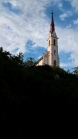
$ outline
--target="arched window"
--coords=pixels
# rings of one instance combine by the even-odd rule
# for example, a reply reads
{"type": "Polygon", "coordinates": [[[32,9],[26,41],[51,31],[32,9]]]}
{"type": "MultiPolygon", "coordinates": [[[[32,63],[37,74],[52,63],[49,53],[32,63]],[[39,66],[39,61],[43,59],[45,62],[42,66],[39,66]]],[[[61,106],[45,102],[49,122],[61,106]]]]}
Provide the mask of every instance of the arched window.
{"type": "Polygon", "coordinates": [[[50,39],[49,41],[49,47],[50,45],[50,39]]]}
{"type": "Polygon", "coordinates": [[[54,66],[56,66],[56,60],[54,60],[54,66]]]}
{"type": "Polygon", "coordinates": [[[54,38],[54,46],[56,42],[54,38]]]}
{"type": "Polygon", "coordinates": [[[54,50],[54,55],[56,55],[56,50],[54,50]]]}

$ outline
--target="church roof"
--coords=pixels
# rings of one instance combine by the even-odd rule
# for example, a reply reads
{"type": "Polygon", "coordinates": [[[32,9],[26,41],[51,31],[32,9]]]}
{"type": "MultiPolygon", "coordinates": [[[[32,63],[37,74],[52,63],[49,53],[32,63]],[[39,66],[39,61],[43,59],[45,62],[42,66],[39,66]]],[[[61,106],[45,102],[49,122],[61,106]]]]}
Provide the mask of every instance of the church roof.
{"type": "Polygon", "coordinates": [[[37,62],[41,61],[43,58],[43,56],[37,61],[37,62]]]}
{"type": "Polygon", "coordinates": [[[52,17],[50,27],[50,29],[51,35],[55,29],[54,21],[53,12],[52,13],[52,17]]]}

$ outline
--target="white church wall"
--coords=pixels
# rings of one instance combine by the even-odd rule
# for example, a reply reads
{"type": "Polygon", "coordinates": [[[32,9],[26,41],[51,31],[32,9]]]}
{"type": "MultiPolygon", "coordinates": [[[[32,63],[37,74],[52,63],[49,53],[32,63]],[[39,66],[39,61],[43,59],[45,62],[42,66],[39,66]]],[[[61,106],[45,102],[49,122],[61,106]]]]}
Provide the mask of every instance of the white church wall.
{"type": "Polygon", "coordinates": [[[39,65],[43,65],[43,58],[40,62],[39,60],[39,65]]]}
{"type": "Polygon", "coordinates": [[[48,62],[47,59],[48,59],[45,55],[45,64],[48,64],[48,62]]]}
{"type": "Polygon", "coordinates": [[[49,66],[50,64],[50,50],[48,53],[48,59],[47,60],[49,66]]]}
{"type": "Polygon", "coordinates": [[[49,45],[48,47],[48,51],[51,51],[51,47],[49,45]]]}
{"type": "Polygon", "coordinates": [[[44,65],[43,64],[43,60],[44,59],[40,60],[36,66],[44,65]]]}

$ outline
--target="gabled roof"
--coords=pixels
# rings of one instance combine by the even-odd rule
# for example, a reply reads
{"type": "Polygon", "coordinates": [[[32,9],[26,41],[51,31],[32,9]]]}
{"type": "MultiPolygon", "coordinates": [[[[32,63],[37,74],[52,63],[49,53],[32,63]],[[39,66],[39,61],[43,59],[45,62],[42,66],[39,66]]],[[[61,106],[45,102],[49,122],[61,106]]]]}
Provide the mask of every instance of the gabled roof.
{"type": "Polygon", "coordinates": [[[37,61],[37,62],[41,61],[43,58],[43,56],[37,61]]]}

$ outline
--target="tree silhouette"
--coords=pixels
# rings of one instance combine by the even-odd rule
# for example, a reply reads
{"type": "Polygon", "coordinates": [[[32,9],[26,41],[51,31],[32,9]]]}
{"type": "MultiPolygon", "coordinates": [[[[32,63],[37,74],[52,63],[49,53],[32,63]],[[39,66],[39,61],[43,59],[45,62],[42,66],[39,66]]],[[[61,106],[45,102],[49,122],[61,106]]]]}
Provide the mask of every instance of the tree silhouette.
{"type": "Polygon", "coordinates": [[[28,67],[35,66],[35,64],[36,62],[34,58],[30,57],[29,58],[28,57],[24,63],[25,67],[28,67]]]}
{"type": "Polygon", "coordinates": [[[48,65],[39,66],[35,66],[35,61],[34,59],[30,57],[25,60],[27,61],[23,61],[23,54],[19,53],[17,56],[13,55],[6,51],[3,51],[3,48],[0,48],[0,114],[2,123],[1,127],[4,127],[0,130],[2,134],[4,132],[7,134],[11,134],[19,133],[18,136],[19,137],[24,134],[25,128],[23,124],[27,125],[27,121],[29,121],[38,114],[42,116],[43,115],[47,116],[46,115],[46,113],[50,114],[51,118],[57,116],[59,117],[63,115],[62,114],[66,115],[71,114],[73,113],[77,115],[78,113],[78,79],[76,74],[78,74],[78,67],[76,68],[75,69],[74,74],[67,72],[63,69],[58,67],[51,67],[48,65]]]}

